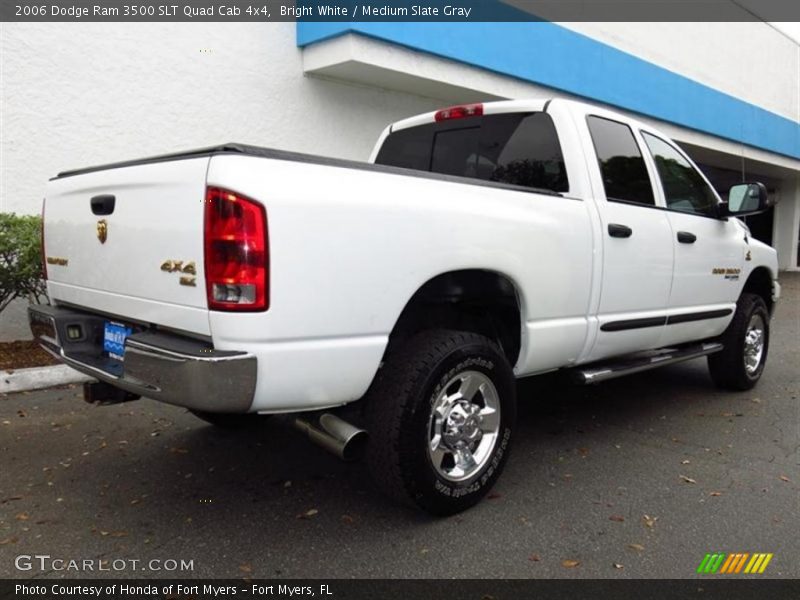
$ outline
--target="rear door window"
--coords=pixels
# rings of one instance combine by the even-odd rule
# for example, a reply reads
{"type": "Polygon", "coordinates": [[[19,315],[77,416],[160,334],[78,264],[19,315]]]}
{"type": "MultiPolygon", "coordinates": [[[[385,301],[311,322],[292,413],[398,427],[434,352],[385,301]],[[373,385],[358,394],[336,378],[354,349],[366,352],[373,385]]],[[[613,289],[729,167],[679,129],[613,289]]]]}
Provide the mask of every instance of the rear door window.
{"type": "Polygon", "coordinates": [[[652,186],[642,154],[631,129],[623,123],[590,115],[587,120],[603,181],[607,200],[614,202],[623,202],[654,206],[655,202],[652,186]]]}
{"type": "Polygon", "coordinates": [[[563,155],[555,127],[550,116],[545,113],[508,113],[428,124],[401,130],[389,135],[378,154],[375,163],[498,182],[556,192],[568,192],[569,186],[563,155]]]}

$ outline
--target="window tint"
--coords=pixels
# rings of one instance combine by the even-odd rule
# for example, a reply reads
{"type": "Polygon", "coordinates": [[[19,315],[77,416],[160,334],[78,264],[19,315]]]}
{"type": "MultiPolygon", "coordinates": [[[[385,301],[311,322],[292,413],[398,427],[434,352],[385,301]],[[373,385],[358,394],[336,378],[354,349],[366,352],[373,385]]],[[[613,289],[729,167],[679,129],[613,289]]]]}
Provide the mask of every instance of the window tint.
{"type": "Polygon", "coordinates": [[[377,156],[376,163],[499,182],[560,192],[568,192],[568,180],[562,152],[552,119],[546,113],[511,113],[435,123],[401,130],[388,136],[377,156]]]}
{"type": "Polygon", "coordinates": [[[482,154],[488,162],[488,179],[522,186],[548,189],[560,192],[568,192],[568,180],[562,152],[555,127],[550,116],[544,113],[535,113],[527,116],[514,114],[500,115],[490,118],[488,127],[484,127],[482,138],[482,154]]]}
{"type": "Polygon", "coordinates": [[[375,162],[380,164],[425,171],[429,170],[431,158],[431,150],[434,132],[432,128],[422,127],[413,127],[392,133],[384,140],[375,162]]]}
{"type": "Polygon", "coordinates": [[[438,173],[473,177],[477,177],[478,149],[480,134],[480,127],[469,127],[437,132],[434,136],[432,157],[430,170],[438,173]]]}
{"type": "Polygon", "coordinates": [[[686,160],[684,156],[673,147],[661,139],[643,132],[643,137],[654,160],[663,188],[667,206],[670,209],[707,215],[713,214],[716,198],[714,193],[696,169],[686,160]]]}
{"type": "Polygon", "coordinates": [[[611,201],[633,202],[646,205],[655,205],[652,187],[643,157],[630,128],[625,124],[598,117],[590,116],[587,120],[602,176],[607,199],[611,201]]]}

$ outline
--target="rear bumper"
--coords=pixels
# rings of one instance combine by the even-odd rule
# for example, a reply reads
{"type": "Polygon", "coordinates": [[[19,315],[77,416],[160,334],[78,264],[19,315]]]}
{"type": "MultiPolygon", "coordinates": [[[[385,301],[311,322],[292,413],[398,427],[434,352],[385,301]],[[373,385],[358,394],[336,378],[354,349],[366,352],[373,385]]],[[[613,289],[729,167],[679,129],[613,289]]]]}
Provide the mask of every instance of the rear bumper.
{"type": "Polygon", "coordinates": [[[29,321],[34,337],[43,348],[74,369],[131,393],[195,410],[212,412],[235,413],[247,412],[253,403],[257,376],[257,362],[254,355],[244,352],[214,350],[207,342],[160,332],[142,331],[129,335],[125,343],[125,359],[122,363],[103,354],[103,335],[106,318],[98,315],[55,307],[38,305],[29,307],[29,321]],[[72,337],[67,335],[68,326],[73,333],[72,337]]]}

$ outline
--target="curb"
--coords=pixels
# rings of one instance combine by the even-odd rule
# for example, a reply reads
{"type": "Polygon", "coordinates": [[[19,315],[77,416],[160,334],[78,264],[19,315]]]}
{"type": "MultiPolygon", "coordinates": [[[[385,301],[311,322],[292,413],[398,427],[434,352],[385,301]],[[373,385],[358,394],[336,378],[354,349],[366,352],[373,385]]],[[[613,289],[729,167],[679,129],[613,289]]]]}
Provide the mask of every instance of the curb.
{"type": "Polygon", "coordinates": [[[0,371],[0,394],[41,389],[61,385],[91,381],[92,378],[81,373],[66,365],[53,366],[19,369],[8,371],[4,370],[0,371]]]}

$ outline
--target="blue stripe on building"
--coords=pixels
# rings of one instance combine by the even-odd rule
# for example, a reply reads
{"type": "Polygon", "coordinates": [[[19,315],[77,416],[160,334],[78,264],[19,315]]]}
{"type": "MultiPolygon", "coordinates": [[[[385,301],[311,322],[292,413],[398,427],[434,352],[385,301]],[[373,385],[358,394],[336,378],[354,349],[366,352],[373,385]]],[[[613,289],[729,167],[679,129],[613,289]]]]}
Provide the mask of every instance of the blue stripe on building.
{"type": "Polygon", "coordinates": [[[355,33],[548,87],[709,134],[794,158],[800,159],[800,123],[781,116],[553,23],[543,22],[466,23],[424,23],[389,22],[379,23],[297,22],[297,45],[301,47],[350,33],[355,33]]]}

